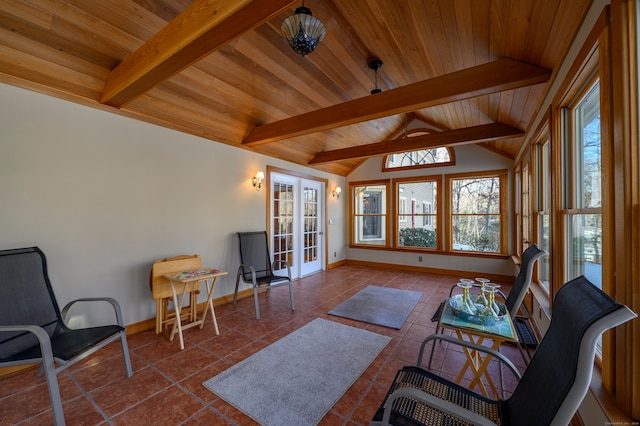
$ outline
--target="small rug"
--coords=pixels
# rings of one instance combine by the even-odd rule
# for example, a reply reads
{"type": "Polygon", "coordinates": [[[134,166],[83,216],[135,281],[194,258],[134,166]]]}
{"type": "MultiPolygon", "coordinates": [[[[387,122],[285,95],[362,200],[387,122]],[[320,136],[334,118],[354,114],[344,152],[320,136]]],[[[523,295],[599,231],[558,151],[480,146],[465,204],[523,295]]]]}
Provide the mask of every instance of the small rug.
{"type": "Polygon", "coordinates": [[[423,293],[386,287],[368,286],[328,312],[329,314],[360,321],[396,329],[400,329],[412,311],[423,293]]]}
{"type": "Polygon", "coordinates": [[[390,337],[318,318],[203,383],[206,387],[262,425],[268,426],[295,425],[316,425],[359,377],[390,341],[390,337]]]}

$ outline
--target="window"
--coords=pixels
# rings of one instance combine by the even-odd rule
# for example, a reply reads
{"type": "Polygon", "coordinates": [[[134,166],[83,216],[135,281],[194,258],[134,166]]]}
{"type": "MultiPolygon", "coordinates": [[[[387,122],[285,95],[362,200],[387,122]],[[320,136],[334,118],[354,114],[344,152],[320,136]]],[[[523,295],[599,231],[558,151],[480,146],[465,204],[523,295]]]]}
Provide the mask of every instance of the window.
{"type": "Polygon", "coordinates": [[[406,222],[407,218],[406,214],[407,208],[406,209],[407,201],[406,197],[400,197],[399,202],[398,209],[399,215],[398,215],[400,223],[401,222],[406,222]]]}
{"type": "MultiPolygon", "coordinates": [[[[538,142],[534,145],[535,165],[536,190],[535,199],[534,212],[536,224],[536,242],[539,248],[543,249],[549,254],[551,253],[551,183],[550,179],[551,173],[550,165],[551,159],[550,141],[549,136],[548,127],[545,125],[539,135],[538,142]]],[[[539,260],[536,271],[536,281],[544,288],[547,293],[550,293],[550,269],[551,261],[550,254],[539,260]]]]}
{"type": "Polygon", "coordinates": [[[522,180],[521,184],[522,192],[521,198],[522,206],[521,221],[522,219],[522,227],[521,231],[522,235],[522,243],[521,254],[525,251],[531,239],[531,222],[530,218],[531,210],[531,197],[530,186],[531,178],[529,168],[529,163],[523,165],[522,172],[522,180]]]}
{"type": "Polygon", "coordinates": [[[403,152],[387,156],[386,158],[384,170],[390,169],[407,168],[434,165],[449,165],[452,163],[451,156],[449,149],[444,147],[440,147],[438,148],[424,149],[420,150],[403,152]]]}
{"type": "MultiPolygon", "coordinates": [[[[453,150],[447,147],[436,147],[432,148],[422,149],[399,152],[385,156],[383,160],[383,171],[395,171],[401,169],[408,169],[439,166],[451,165],[455,164],[454,154],[453,150]]],[[[402,139],[422,136],[431,133],[431,130],[421,129],[413,129],[406,134],[402,139]]]]}
{"type": "Polygon", "coordinates": [[[502,254],[506,254],[506,223],[505,210],[506,194],[506,171],[461,175],[447,178],[447,190],[449,197],[449,215],[450,246],[455,251],[469,251],[502,254]]]}
{"type": "MultiPolygon", "coordinates": [[[[600,84],[596,80],[576,97],[576,102],[562,109],[563,126],[565,130],[564,162],[567,172],[564,177],[564,199],[566,204],[563,218],[566,236],[564,249],[565,267],[565,281],[583,275],[596,286],[602,289],[602,156],[600,113],[600,84]]],[[[597,356],[602,359],[602,338],[598,339],[597,356]]]]}
{"type": "Polygon", "coordinates": [[[437,222],[437,209],[439,193],[438,188],[440,180],[439,176],[434,177],[401,179],[395,180],[395,188],[398,201],[396,235],[396,247],[403,247],[431,249],[438,247],[437,222]],[[410,209],[405,208],[407,199],[411,200],[410,209]]]}
{"type": "Polygon", "coordinates": [[[353,220],[352,233],[352,245],[379,246],[388,247],[387,234],[388,218],[388,205],[387,200],[389,189],[389,184],[387,180],[383,182],[357,183],[351,183],[352,216],[353,220]]]}
{"type": "Polygon", "coordinates": [[[432,203],[428,202],[424,201],[426,202],[423,202],[423,213],[424,211],[423,220],[423,226],[431,226],[432,224],[432,216],[433,212],[432,203]]]}
{"type": "Polygon", "coordinates": [[[601,190],[602,170],[600,115],[600,86],[597,81],[584,92],[575,105],[564,109],[565,128],[573,130],[567,132],[566,165],[570,173],[566,186],[568,193],[564,195],[569,205],[565,212],[565,227],[567,235],[565,250],[566,261],[565,280],[584,275],[597,286],[602,288],[602,208],[601,190]]]}

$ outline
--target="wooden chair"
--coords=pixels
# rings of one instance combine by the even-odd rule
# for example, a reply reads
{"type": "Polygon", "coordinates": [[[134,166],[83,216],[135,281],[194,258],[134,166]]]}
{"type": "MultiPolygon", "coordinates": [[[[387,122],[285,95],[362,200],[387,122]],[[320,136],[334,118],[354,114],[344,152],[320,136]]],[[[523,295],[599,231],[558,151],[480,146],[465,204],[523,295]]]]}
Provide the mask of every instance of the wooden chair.
{"type": "MultiPolygon", "coordinates": [[[[201,255],[180,255],[155,261],[152,266],[150,280],[150,285],[153,299],[156,300],[156,334],[163,332],[164,328],[170,324],[174,323],[175,315],[175,311],[169,311],[168,306],[172,296],[171,283],[164,275],[202,268],[201,267],[201,255]]],[[[190,294],[190,304],[182,311],[181,316],[189,318],[189,322],[193,322],[196,320],[197,306],[197,298],[200,288],[200,282],[196,282],[190,284],[187,290],[190,294]]]]}

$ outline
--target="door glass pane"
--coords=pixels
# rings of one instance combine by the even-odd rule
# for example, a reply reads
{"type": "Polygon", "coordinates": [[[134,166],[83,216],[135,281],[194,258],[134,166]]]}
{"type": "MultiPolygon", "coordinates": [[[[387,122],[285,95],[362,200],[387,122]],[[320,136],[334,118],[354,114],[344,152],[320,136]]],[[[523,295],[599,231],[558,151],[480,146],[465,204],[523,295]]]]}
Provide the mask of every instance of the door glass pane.
{"type": "Polygon", "coordinates": [[[274,260],[281,260],[286,262],[293,266],[293,217],[294,209],[293,203],[294,199],[293,194],[293,185],[275,181],[273,185],[273,209],[274,215],[273,219],[274,223],[272,249],[274,260]]]}
{"type": "Polygon", "coordinates": [[[312,262],[318,259],[318,234],[319,230],[318,221],[318,209],[319,195],[317,189],[305,187],[303,191],[304,203],[303,212],[304,210],[304,257],[303,262],[305,263],[312,262]]]}

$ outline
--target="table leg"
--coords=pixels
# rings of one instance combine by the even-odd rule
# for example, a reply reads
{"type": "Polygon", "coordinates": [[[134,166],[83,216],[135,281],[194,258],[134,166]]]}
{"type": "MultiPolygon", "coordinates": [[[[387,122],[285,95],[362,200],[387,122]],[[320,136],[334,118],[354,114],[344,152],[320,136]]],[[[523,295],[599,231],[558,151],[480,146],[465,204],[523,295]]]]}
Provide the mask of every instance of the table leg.
{"type": "MultiPolygon", "coordinates": [[[[482,357],[478,352],[478,358],[482,361],[478,367],[470,386],[471,389],[477,383],[483,385],[482,376],[486,378],[489,385],[493,393],[495,398],[499,398],[498,391],[493,381],[491,376],[487,370],[491,360],[492,356],[487,354],[482,357]]],[[[495,339],[491,348],[492,349],[497,351],[501,345],[501,341],[495,339]]],[[[487,392],[484,396],[488,396],[487,392]]]]}
{"type": "MultiPolygon", "coordinates": [[[[480,388],[480,392],[485,396],[488,396],[488,392],[484,383],[482,380],[477,381],[480,361],[480,357],[477,352],[469,348],[463,347],[463,351],[465,354],[467,360],[456,378],[455,382],[459,384],[467,370],[470,369],[474,377],[469,387],[470,390],[477,382],[480,388]]],[[[478,336],[475,340],[472,335],[467,335],[456,329],[456,334],[460,340],[466,341],[477,344],[482,344],[484,339],[482,336],[478,336]],[[468,338],[468,340],[464,338],[465,334],[468,338]]]]}
{"type": "Polygon", "coordinates": [[[162,330],[163,310],[162,312],[163,302],[165,302],[161,299],[157,299],[156,302],[156,334],[159,334],[162,330]]]}
{"type": "Polygon", "coordinates": [[[184,301],[185,296],[187,291],[187,285],[183,283],[183,291],[181,297],[179,301],[175,288],[175,285],[173,281],[170,281],[171,285],[175,312],[175,318],[170,337],[170,341],[172,341],[176,332],[179,334],[179,338],[180,342],[181,350],[184,349],[184,343],[182,330],[181,317],[182,309],[184,301]]]}
{"type": "MultiPolygon", "coordinates": [[[[460,383],[468,368],[473,372],[473,378],[468,388],[471,389],[477,384],[479,386],[481,393],[485,396],[489,397],[489,393],[481,376],[485,376],[489,386],[497,399],[499,397],[497,389],[487,369],[492,357],[486,353],[484,356],[479,352],[465,347],[463,347],[467,360],[456,379],[456,383],[460,383]]],[[[484,342],[484,337],[478,335],[474,340],[474,336],[455,330],[459,339],[480,345],[484,342]],[[463,338],[466,334],[468,340],[463,338]]],[[[503,341],[495,338],[491,348],[497,351],[503,341]]]]}
{"type": "Polygon", "coordinates": [[[212,297],[213,292],[217,278],[218,277],[212,277],[210,285],[208,280],[204,280],[207,291],[207,302],[206,302],[200,327],[201,329],[203,328],[207,313],[209,308],[211,309],[212,317],[216,333],[216,335],[219,335],[219,330],[215,313],[212,297]]]}

